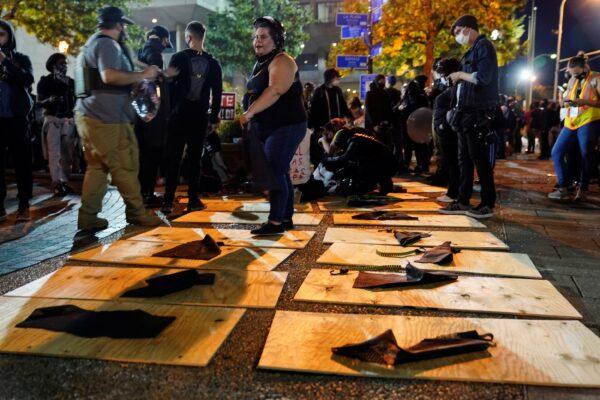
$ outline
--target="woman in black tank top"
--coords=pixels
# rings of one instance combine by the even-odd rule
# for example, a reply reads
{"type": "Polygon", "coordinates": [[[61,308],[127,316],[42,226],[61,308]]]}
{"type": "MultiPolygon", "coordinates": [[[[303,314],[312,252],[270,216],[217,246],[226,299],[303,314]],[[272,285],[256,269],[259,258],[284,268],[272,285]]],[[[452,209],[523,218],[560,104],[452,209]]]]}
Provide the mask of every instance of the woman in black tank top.
{"type": "Polygon", "coordinates": [[[268,222],[251,232],[256,235],[280,234],[293,228],[294,189],[289,174],[290,163],[295,152],[307,132],[307,119],[302,96],[302,85],[299,79],[298,68],[293,58],[284,52],[285,32],[280,22],[271,17],[262,17],[254,22],[255,34],[253,45],[257,57],[257,61],[247,85],[248,108],[239,121],[244,125],[250,123],[250,139],[259,141],[262,153],[253,156],[252,163],[268,170],[270,177],[269,192],[270,210],[268,222]]]}

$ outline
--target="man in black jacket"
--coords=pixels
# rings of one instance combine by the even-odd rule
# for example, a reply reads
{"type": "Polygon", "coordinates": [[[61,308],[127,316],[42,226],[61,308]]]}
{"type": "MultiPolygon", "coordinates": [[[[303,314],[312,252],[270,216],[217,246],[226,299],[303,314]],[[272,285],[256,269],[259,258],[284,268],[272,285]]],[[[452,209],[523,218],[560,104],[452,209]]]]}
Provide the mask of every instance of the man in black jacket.
{"type": "Polygon", "coordinates": [[[456,95],[453,101],[454,108],[451,124],[458,134],[460,175],[461,179],[458,201],[440,210],[443,214],[465,214],[474,218],[488,218],[493,216],[496,197],[493,169],[489,158],[490,144],[496,142],[494,119],[499,100],[498,81],[498,63],[494,45],[483,35],[479,34],[477,19],[471,15],[463,15],[452,25],[452,33],[458,43],[469,48],[461,60],[463,70],[453,73],[449,77],[453,84],[457,84],[456,95]],[[477,171],[481,186],[481,204],[471,209],[470,200],[473,190],[474,165],[477,171]]]}
{"type": "Polygon", "coordinates": [[[370,90],[366,93],[365,108],[365,127],[370,130],[371,130],[385,122],[390,124],[393,118],[392,114],[391,101],[389,96],[385,89],[385,75],[377,75],[374,81],[370,85],[370,90]]]}
{"type": "Polygon", "coordinates": [[[339,86],[340,78],[340,73],[334,68],[329,68],[324,73],[324,83],[316,88],[313,94],[310,102],[309,117],[309,125],[316,131],[323,127],[334,118],[344,118],[353,119],[352,114],[348,108],[347,104],[342,91],[339,86]]]}
{"type": "MultiPolygon", "coordinates": [[[[148,207],[160,207],[160,200],[155,196],[154,191],[159,168],[162,164],[167,132],[167,123],[170,103],[169,94],[163,79],[159,79],[159,87],[161,91],[161,103],[157,114],[154,119],[149,122],[145,122],[138,118],[136,122],[135,130],[140,152],[140,166],[139,177],[144,204],[148,207]]],[[[138,60],[147,65],[154,65],[161,69],[164,67],[162,53],[167,48],[172,48],[168,30],[164,26],[156,25],[147,34],[147,41],[138,53],[138,60]]]]}
{"type": "Polygon", "coordinates": [[[76,133],[73,115],[73,110],[75,103],[75,94],[74,79],[67,77],[67,59],[65,55],[60,53],[53,53],[46,62],[46,68],[50,73],[40,79],[37,86],[38,102],[45,110],[44,123],[42,130],[42,140],[45,157],[47,159],[55,196],[63,196],[73,191],[67,184],[72,160],[76,144],[76,133]]]}
{"type": "Polygon", "coordinates": [[[170,67],[179,71],[178,75],[174,78],[170,86],[171,110],[169,124],[169,132],[167,142],[167,176],[164,200],[162,211],[166,214],[172,213],[172,204],[177,186],[179,173],[179,166],[184,148],[187,144],[187,154],[188,158],[187,169],[189,203],[187,207],[188,211],[196,211],[206,208],[199,198],[199,184],[202,150],[207,130],[212,131],[218,126],[222,92],[222,70],[219,62],[203,49],[205,28],[200,22],[194,21],[187,25],[185,33],[186,42],[189,48],[173,55],[170,62],[170,67]],[[212,104],[208,103],[212,95],[212,104]]]}
{"type": "Polygon", "coordinates": [[[17,52],[15,36],[12,26],[4,20],[0,20],[0,221],[6,220],[6,212],[4,206],[4,201],[6,197],[5,168],[5,152],[8,147],[15,168],[19,202],[17,221],[26,221],[30,219],[29,212],[29,201],[32,196],[32,165],[31,144],[27,132],[27,116],[31,111],[33,104],[28,91],[34,80],[31,61],[27,56],[17,52]]]}

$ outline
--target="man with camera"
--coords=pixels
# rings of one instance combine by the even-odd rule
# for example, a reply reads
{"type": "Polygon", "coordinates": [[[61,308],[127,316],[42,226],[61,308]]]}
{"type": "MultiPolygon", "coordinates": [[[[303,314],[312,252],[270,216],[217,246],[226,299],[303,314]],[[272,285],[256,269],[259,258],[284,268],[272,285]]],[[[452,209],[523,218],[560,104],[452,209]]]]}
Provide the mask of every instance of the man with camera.
{"type": "Polygon", "coordinates": [[[493,169],[488,156],[490,145],[496,141],[494,123],[494,117],[499,98],[498,83],[498,63],[495,49],[492,43],[483,35],[479,31],[477,19],[471,15],[463,15],[452,26],[452,32],[458,43],[469,48],[461,60],[462,70],[448,75],[455,87],[455,94],[449,123],[458,134],[460,178],[458,200],[441,209],[440,214],[461,214],[476,218],[492,218],[496,197],[493,169]],[[473,190],[474,167],[476,169],[481,185],[481,203],[475,207],[471,207],[470,200],[473,190]]]}

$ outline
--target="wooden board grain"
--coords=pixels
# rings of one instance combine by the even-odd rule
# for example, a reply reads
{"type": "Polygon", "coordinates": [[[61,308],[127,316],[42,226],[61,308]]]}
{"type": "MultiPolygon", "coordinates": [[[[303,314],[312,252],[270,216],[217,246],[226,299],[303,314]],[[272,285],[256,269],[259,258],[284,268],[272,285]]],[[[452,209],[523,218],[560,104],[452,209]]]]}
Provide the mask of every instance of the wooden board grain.
{"type": "MultiPolygon", "coordinates": [[[[434,247],[446,241],[451,241],[453,247],[463,249],[492,250],[509,250],[509,246],[503,242],[490,232],[441,231],[412,228],[409,229],[399,228],[396,230],[409,231],[417,231],[430,234],[432,236],[421,239],[413,245],[423,247],[434,247]]],[[[399,246],[398,242],[393,235],[393,228],[378,229],[341,228],[333,227],[329,227],[326,232],[323,243],[348,243],[369,244],[399,246]]]]}
{"type": "MultiPolygon", "coordinates": [[[[214,202],[230,201],[249,202],[263,202],[267,201],[266,197],[248,193],[249,194],[239,194],[227,195],[212,197],[202,197],[201,199],[203,203],[214,202]]],[[[177,202],[181,204],[188,204],[189,200],[187,193],[181,192],[176,193],[177,202]]]]}
{"type": "MultiPolygon", "coordinates": [[[[205,211],[216,212],[232,212],[236,211],[257,212],[269,212],[270,208],[270,203],[263,201],[246,201],[226,200],[208,201],[203,200],[206,206],[205,211]]],[[[295,212],[312,212],[312,206],[308,203],[299,203],[294,205],[295,212]]]]}
{"type": "Polygon", "coordinates": [[[348,207],[345,200],[339,200],[337,201],[317,202],[321,211],[332,211],[336,212],[345,211],[352,211],[356,212],[361,211],[372,211],[376,210],[393,211],[420,212],[434,212],[441,208],[441,206],[435,202],[417,201],[403,201],[382,206],[374,207],[348,207]]]}
{"type": "Polygon", "coordinates": [[[482,229],[487,227],[475,219],[463,215],[421,214],[416,214],[417,220],[360,220],[352,219],[352,216],[360,213],[335,213],[333,217],[335,225],[353,225],[376,226],[400,226],[426,228],[434,227],[437,228],[459,228],[482,229]]]}
{"type": "Polygon", "coordinates": [[[431,185],[427,183],[416,181],[407,181],[399,182],[395,180],[394,181],[394,186],[405,187],[405,188],[414,187],[427,187],[434,188],[438,190],[446,190],[446,188],[439,186],[431,185]]]}
{"type": "Polygon", "coordinates": [[[330,314],[277,311],[258,365],[262,369],[328,374],[374,377],[505,383],[573,387],[600,387],[600,338],[578,321],[526,320],[482,318],[446,318],[384,315],[330,314]],[[481,334],[491,332],[497,345],[485,351],[404,364],[389,368],[385,366],[333,355],[330,348],[352,343],[361,342],[382,333],[388,329],[392,329],[400,347],[409,347],[426,338],[463,331],[476,330],[481,334]]]}
{"type": "Polygon", "coordinates": [[[160,297],[144,298],[121,297],[126,291],[146,286],[145,280],[154,277],[179,272],[171,269],[67,266],[5,294],[4,296],[53,298],[87,300],[107,300],[133,302],[217,306],[263,308],[274,308],[277,302],[287,276],[287,272],[228,270],[211,270],[201,271],[215,274],[215,281],[213,285],[197,285],[185,290],[160,297]]]}
{"type": "Polygon", "coordinates": [[[384,267],[390,265],[398,265],[405,266],[409,262],[419,268],[427,270],[436,270],[475,274],[494,275],[503,276],[533,278],[541,278],[541,275],[527,254],[470,250],[463,250],[453,255],[453,260],[450,264],[442,265],[414,262],[422,256],[417,254],[409,257],[385,257],[377,254],[377,250],[388,252],[395,252],[412,249],[411,247],[385,246],[362,244],[333,243],[317,261],[317,263],[360,267],[365,266],[384,267]]]}
{"type": "Polygon", "coordinates": [[[232,229],[192,228],[164,227],[159,227],[143,233],[126,239],[127,240],[180,243],[185,243],[196,240],[202,240],[208,233],[216,242],[223,242],[225,246],[243,247],[284,248],[300,249],[305,247],[314,235],[315,231],[304,231],[296,230],[286,231],[283,235],[263,236],[255,236],[250,233],[250,230],[232,229]]]}
{"type": "MultiPolygon", "coordinates": [[[[197,211],[188,213],[174,220],[175,223],[213,223],[236,224],[262,224],[268,221],[268,213],[250,212],[236,212],[232,213],[220,212],[197,211]]],[[[311,225],[316,226],[322,221],[323,214],[299,213],[295,213],[293,217],[294,224],[299,225],[311,225]]]]}
{"type": "Polygon", "coordinates": [[[243,309],[173,305],[64,300],[0,297],[0,352],[20,354],[108,360],[114,361],[201,367],[206,366],[245,312],[243,309]],[[154,315],[177,317],[158,337],[150,339],[113,339],[105,337],[97,338],[84,338],[65,333],[29,328],[18,328],[14,326],[24,320],[37,308],[71,304],[85,309],[99,311],[133,310],[140,309],[154,315]]]}
{"type": "Polygon", "coordinates": [[[456,311],[493,313],[535,317],[570,319],[582,319],[581,315],[556,289],[550,282],[544,280],[461,276],[457,281],[439,284],[380,290],[352,288],[359,271],[350,271],[344,275],[331,275],[328,269],[312,269],[295,295],[294,300],[311,302],[377,306],[408,307],[456,311]]]}
{"type": "Polygon", "coordinates": [[[233,269],[241,269],[263,271],[269,271],[275,268],[293,253],[294,249],[261,248],[221,247],[222,253],[217,257],[209,261],[160,257],[154,257],[152,254],[173,248],[181,243],[166,243],[124,240],[120,240],[108,245],[103,245],[78,253],[70,255],[68,260],[98,262],[113,264],[124,264],[148,266],[157,266],[169,268],[233,269]]]}

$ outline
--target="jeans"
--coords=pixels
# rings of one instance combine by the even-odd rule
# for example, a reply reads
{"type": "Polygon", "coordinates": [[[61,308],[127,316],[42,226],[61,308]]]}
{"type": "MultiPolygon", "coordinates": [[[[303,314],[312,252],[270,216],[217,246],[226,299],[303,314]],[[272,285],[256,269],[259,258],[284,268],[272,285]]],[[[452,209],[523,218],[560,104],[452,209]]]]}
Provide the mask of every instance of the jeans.
{"type": "Polygon", "coordinates": [[[0,118],[0,205],[2,205],[6,197],[5,166],[6,161],[5,156],[7,148],[11,157],[15,170],[18,192],[19,206],[27,206],[32,196],[33,179],[32,174],[32,153],[31,144],[27,132],[27,121],[25,117],[13,117],[11,118],[0,118]]]}
{"type": "Polygon", "coordinates": [[[175,193],[178,183],[181,160],[185,146],[187,145],[187,163],[184,168],[188,168],[185,175],[188,181],[188,191],[189,201],[195,201],[198,197],[200,190],[199,185],[201,165],[201,158],[208,124],[208,120],[207,116],[198,115],[188,108],[183,112],[172,116],[169,125],[169,132],[167,140],[166,153],[166,180],[164,200],[167,204],[173,202],[175,193]]]}
{"type": "Polygon", "coordinates": [[[572,153],[576,152],[576,145],[578,145],[581,157],[580,183],[582,190],[587,190],[589,185],[590,173],[594,165],[594,149],[600,133],[600,120],[589,123],[577,129],[573,130],[564,127],[560,133],[553,147],[551,155],[553,160],[554,166],[558,181],[559,186],[562,188],[569,186],[568,162],[567,158],[573,158],[572,153]]]}
{"type": "Polygon", "coordinates": [[[43,145],[44,153],[48,161],[48,165],[53,184],[64,183],[68,181],[71,165],[76,149],[76,135],[74,121],[71,119],[65,119],[52,116],[46,116],[44,122],[43,130],[44,136],[43,145]]]}
{"type": "Polygon", "coordinates": [[[460,119],[458,129],[458,151],[460,174],[460,183],[458,201],[464,205],[469,205],[473,190],[474,169],[476,168],[481,187],[481,205],[493,208],[495,205],[496,197],[493,168],[491,164],[491,159],[495,152],[495,146],[490,146],[474,127],[478,124],[483,124],[478,121],[478,116],[484,113],[476,113],[466,112],[460,119]]]}
{"type": "Polygon", "coordinates": [[[290,168],[290,164],[297,149],[306,134],[307,128],[307,123],[303,122],[296,124],[290,125],[275,129],[265,130],[258,127],[257,132],[262,143],[268,167],[272,175],[274,187],[269,190],[270,211],[269,216],[270,221],[276,222],[291,221],[294,210],[294,191],[289,172],[290,168]]]}

